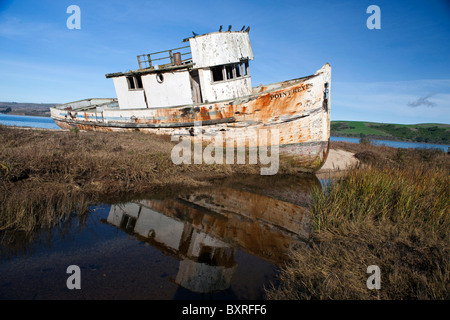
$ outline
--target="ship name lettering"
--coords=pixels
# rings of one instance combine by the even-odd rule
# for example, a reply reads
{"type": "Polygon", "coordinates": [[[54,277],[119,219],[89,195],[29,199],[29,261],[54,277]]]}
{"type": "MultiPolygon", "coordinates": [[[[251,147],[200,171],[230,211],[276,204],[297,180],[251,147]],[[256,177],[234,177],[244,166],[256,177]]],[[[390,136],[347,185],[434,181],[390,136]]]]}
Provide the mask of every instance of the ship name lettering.
{"type": "Polygon", "coordinates": [[[276,99],[282,98],[302,91],[307,90],[313,86],[312,82],[307,84],[303,84],[299,87],[295,88],[291,90],[286,91],[279,93],[277,93],[270,95],[271,100],[276,99]]]}

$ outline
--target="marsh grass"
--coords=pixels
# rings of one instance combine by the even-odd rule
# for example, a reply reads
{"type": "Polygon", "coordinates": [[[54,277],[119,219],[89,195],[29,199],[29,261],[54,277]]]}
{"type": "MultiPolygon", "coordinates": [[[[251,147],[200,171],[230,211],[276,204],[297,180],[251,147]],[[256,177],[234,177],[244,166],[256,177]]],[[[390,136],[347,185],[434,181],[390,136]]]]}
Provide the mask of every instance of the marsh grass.
{"type": "Polygon", "coordinates": [[[331,183],[327,189],[315,189],[310,207],[314,230],[308,244],[292,252],[291,260],[282,268],[279,277],[280,285],[266,289],[267,298],[272,299],[450,299],[450,265],[449,168],[448,156],[444,153],[434,150],[399,150],[383,147],[342,145],[360,155],[366,165],[331,183]],[[366,272],[369,265],[379,265],[381,272],[381,290],[369,290],[365,284],[369,276],[366,272]]]}
{"type": "Polygon", "coordinates": [[[449,217],[448,213],[449,203],[449,180],[446,169],[427,170],[422,168],[394,169],[369,168],[364,170],[356,170],[352,172],[343,179],[333,182],[325,192],[315,189],[312,213],[315,218],[315,229],[319,231],[334,228],[339,228],[341,224],[351,220],[354,224],[365,223],[381,223],[388,221],[397,224],[405,223],[410,226],[428,226],[437,231],[444,226],[449,226],[449,217]]]}
{"type": "Polygon", "coordinates": [[[88,207],[91,199],[78,191],[71,190],[65,186],[60,186],[56,189],[54,184],[42,184],[36,189],[23,189],[18,192],[10,192],[9,196],[5,197],[1,204],[0,208],[2,225],[0,231],[11,230],[17,230],[30,232],[42,227],[49,228],[61,221],[65,220],[71,212],[76,212],[80,215],[88,214],[88,207]]]}

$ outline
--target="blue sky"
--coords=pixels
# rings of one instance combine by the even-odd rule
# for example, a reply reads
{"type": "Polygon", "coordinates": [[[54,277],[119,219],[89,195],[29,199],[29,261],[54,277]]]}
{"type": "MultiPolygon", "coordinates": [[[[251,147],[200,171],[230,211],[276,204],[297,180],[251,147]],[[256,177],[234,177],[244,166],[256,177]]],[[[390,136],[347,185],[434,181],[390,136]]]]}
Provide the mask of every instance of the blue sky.
{"type": "Polygon", "coordinates": [[[210,1],[125,1],[121,0],[99,1],[65,0],[53,1],[0,0],[0,101],[59,103],[95,97],[116,97],[112,79],[106,79],[104,74],[137,69],[136,55],[169,49],[185,45],[181,39],[191,36],[193,31],[199,34],[217,31],[220,25],[232,25],[234,30],[240,30],[243,25],[250,26],[250,38],[255,58],[250,64],[252,85],[267,84],[312,74],[326,62],[332,65],[331,107],[332,120],[359,120],[392,123],[450,123],[450,2],[442,0],[420,1],[365,1],[361,0],[343,1],[248,1],[244,0],[210,1]],[[70,15],[65,11],[73,3],[81,8],[81,30],[69,30],[65,23],[70,15]],[[381,29],[367,29],[366,22],[370,15],[365,10],[373,3],[381,8],[381,29]]]}

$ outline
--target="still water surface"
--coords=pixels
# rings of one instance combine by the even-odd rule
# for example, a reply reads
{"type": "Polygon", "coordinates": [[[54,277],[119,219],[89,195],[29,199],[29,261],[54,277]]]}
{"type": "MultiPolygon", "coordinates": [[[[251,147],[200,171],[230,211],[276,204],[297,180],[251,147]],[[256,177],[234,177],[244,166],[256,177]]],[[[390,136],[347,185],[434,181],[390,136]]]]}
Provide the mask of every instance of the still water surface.
{"type": "MultiPolygon", "coordinates": [[[[448,151],[449,145],[434,144],[427,143],[423,143],[405,142],[399,141],[377,140],[371,140],[371,143],[378,145],[382,145],[390,147],[399,148],[419,148],[438,149],[442,150],[446,152],[448,151]]],[[[343,141],[353,143],[359,143],[360,139],[356,138],[340,137],[330,137],[330,141],[343,141]]]]}
{"type": "Polygon", "coordinates": [[[28,127],[36,128],[53,129],[61,129],[56,124],[53,119],[49,117],[29,116],[14,115],[2,114],[0,112],[0,124],[9,126],[28,127]]]}
{"type": "Polygon", "coordinates": [[[309,234],[310,228],[306,207],[311,195],[311,188],[321,186],[314,174],[300,177],[252,177],[242,182],[223,180],[214,188],[187,191],[176,196],[154,198],[148,197],[122,203],[92,206],[90,214],[84,218],[74,215],[54,228],[36,233],[32,241],[21,241],[20,237],[10,243],[4,237],[0,252],[0,299],[243,299],[264,299],[264,288],[274,282],[277,269],[287,258],[289,248],[302,245],[309,234]],[[69,276],[66,272],[69,265],[78,265],[81,270],[81,290],[69,290],[65,284],[69,276]]]}

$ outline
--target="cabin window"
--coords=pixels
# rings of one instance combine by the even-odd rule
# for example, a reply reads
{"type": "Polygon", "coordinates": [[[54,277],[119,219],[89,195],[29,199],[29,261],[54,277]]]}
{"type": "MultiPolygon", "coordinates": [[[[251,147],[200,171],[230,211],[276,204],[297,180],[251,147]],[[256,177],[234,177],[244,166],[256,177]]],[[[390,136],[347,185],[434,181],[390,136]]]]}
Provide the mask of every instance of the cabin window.
{"type": "Polygon", "coordinates": [[[235,65],[228,65],[225,67],[226,71],[227,79],[229,80],[235,78],[234,75],[233,70],[235,69],[234,66],[235,65]]]}
{"type": "Polygon", "coordinates": [[[135,78],[136,88],[138,89],[142,89],[143,87],[141,76],[135,76],[137,77],[133,77],[135,78]]]}
{"type": "Polygon", "coordinates": [[[248,76],[248,61],[238,63],[219,66],[213,67],[211,68],[212,76],[212,81],[215,82],[235,79],[243,77],[248,76]]]}
{"type": "Polygon", "coordinates": [[[141,76],[129,76],[128,78],[127,76],[128,89],[130,90],[143,89],[143,86],[141,76]]]}
{"type": "Polygon", "coordinates": [[[234,67],[235,71],[235,75],[237,79],[238,78],[241,77],[241,73],[240,68],[241,70],[241,64],[235,64],[234,67]]]}
{"type": "Polygon", "coordinates": [[[222,81],[224,80],[223,73],[223,66],[219,66],[217,67],[213,67],[211,68],[212,74],[213,82],[222,81]]]}
{"type": "Polygon", "coordinates": [[[248,71],[249,65],[248,61],[246,61],[242,63],[241,62],[240,66],[242,70],[242,74],[243,76],[247,76],[249,73],[248,71]]]}
{"type": "Polygon", "coordinates": [[[131,90],[135,89],[134,78],[135,77],[127,77],[128,87],[129,90],[131,90]]]}

